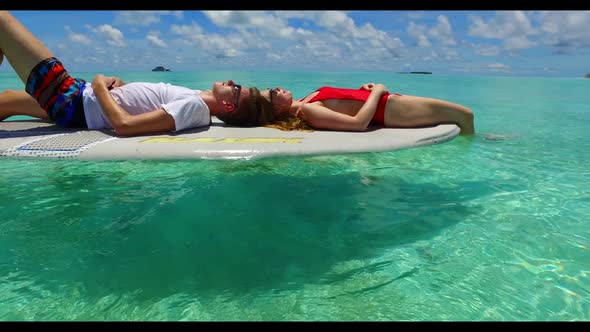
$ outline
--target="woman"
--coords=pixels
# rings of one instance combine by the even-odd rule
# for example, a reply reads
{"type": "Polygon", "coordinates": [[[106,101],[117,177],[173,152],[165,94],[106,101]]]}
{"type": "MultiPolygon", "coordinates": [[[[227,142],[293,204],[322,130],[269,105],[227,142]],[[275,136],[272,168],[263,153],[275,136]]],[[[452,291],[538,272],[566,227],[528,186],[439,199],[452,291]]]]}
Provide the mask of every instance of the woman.
{"type": "Polygon", "coordinates": [[[117,77],[106,77],[98,73],[90,84],[82,79],[71,77],[60,62],[49,49],[8,12],[0,10],[0,65],[5,56],[25,85],[25,91],[16,91],[10,90],[0,93],[0,121],[14,115],[26,115],[51,120],[63,127],[85,128],[92,129],[112,128],[120,136],[133,136],[180,130],[210,125],[210,115],[217,115],[238,110],[242,107],[251,107],[249,100],[249,89],[244,88],[230,80],[226,82],[215,82],[210,90],[201,91],[164,83],[137,82],[126,84],[117,77]]]}
{"type": "Polygon", "coordinates": [[[238,123],[223,115],[218,117],[226,123],[239,126],[253,126],[258,125],[274,127],[284,130],[305,129],[321,129],[355,131],[365,131],[370,124],[388,127],[397,127],[408,128],[430,126],[447,123],[453,123],[460,127],[461,135],[473,135],[475,131],[473,111],[464,106],[447,101],[438,99],[389,93],[387,89],[383,84],[368,83],[363,85],[358,89],[347,89],[328,87],[323,87],[298,100],[294,100],[291,92],[279,87],[262,91],[253,89],[251,98],[256,101],[258,111],[247,116],[248,120],[238,123]]]}

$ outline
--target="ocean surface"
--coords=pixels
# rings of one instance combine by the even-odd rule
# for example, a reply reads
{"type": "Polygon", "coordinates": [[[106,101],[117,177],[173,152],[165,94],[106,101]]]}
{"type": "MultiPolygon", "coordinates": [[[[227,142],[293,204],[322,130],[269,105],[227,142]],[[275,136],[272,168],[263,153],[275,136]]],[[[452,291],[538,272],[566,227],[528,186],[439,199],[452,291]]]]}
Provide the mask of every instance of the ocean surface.
{"type": "MultiPolygon", "coordinates": [[[[440,98],[466,105],[474,111],[477,134],[473,138],[459,137],[443,144],[390,152],[224,161],[89,161],[0,158],[0,321],[123,321],[586,321],[590,319],[590,79],[407,75],[392,73],[218,72],[112,72],[126,81],[166,82],[204,90],[214,81],[233,79],[238,83],[266,88],[281,85],[300,98],[322,85],[356,88],[371,81],[385,84],[391,92],[440,98]]],[[[0,90],[23,88],[13,73],[0,73],[0,90]]],[[[94,73],[73,73],[91,81],[94,73]]]]}

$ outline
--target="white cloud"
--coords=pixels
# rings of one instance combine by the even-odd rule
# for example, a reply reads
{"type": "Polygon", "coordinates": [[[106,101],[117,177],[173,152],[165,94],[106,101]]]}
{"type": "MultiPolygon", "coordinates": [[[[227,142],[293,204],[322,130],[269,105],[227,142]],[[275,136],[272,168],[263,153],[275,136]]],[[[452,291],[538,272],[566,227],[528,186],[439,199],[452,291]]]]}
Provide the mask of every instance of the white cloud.
{"type": "Polygon", "coordinates": [[[353,19],[344,12],[340,11],[320,11],[322,12],[317,12],[313,15],[309,15],[308,19],[313,20],[315,24],[328,30],[338,36],[344,38],[368,39],[376,37],[382,40],[387,34],[380,30],[376,29],[369,23],[357,27],[353,19]]]}
{"type": "Polygon", "coordinates": [[[390,35],[386,32],[375,28],[372,24],[368,23],[361,26],[357,26],[353,19],[343,12],[325,12],[316,17],[316,24],[326,27],[332,32],[337,39],[334,44],[340,47],[345,47],[351,55],[351,63],[359,63],[374,64],[389,61],[400,57],[403,52],[404,45],[400,38],[390,35]]]}
{"type": "Polygon", "coordinates": [[[500,49],[498,46],[489,44],[474,44],[472,46],[475,52],[476,53],[483,56],[496,56],[500,54],[500,49]]]}
{"type": "Polygon", "coordinates": [[[469,16],[471,23],[468,32],[471,36],[494,39],[499,39],[504,40],[504,47],[509,50],[514,49],[520,49],[529,48],[535,45],[536,43],[528,39],[528,36],[538,33],[532,26],[528,17],[521,11],[502,11],[498,13],[486,23],[480,16],[469,16]]]}
{"type": "Polygon", "coordinates": [[[163,48],[167,47],[167,44],[162,40],[158,37],[159,33],[155,31],[150,31],[146,37],[147,41],[148,39],[149,44],[154,46],[163,48]]]}
{"type": "MultiPolygon", "coordinates": [[[[390,36],[386,32],[376,29],[368,23],[358,27],[352,18],[348,16],[346,12],[336,11],[306,11],[302,12],[288,11],[207,11],[203,13],[216,25],[223,28],[233,29],[239,32],[244,40],[243,46],[253,51],[262,50],[267,53],[272,51],[283,59],[292,59],[296,61],[302,61],[303,56],[309,64],[324,60],[317,57],[328,57],[341,64],[341,59],[336,60],[336,55],[345,57],[350,61],[364,61],[371,58],[373,63],[394,57],[398,57],[403,44],[399,38],[390,36]],[[289,26],[289,19],[298,19],[299,27],[289,26]],[[301,27],[308,27],[313,26],[321,29],[309,30],[301,27]],[[288,52],[294,52],[299,55],[295,58],[288,52]],[[308,51],[308,55],[304,55],[300,50],[308,51]]],[[[240,50],[246,49],[235,46],[240,50]]]]}
{"type": "Polygon", "coordinates": [[[500,63],[493,63],[487,65],[487,68],[493,70],[491,71],[506,72],[510,72],[510,66],[500,63]]]}
{"type": "Polygon", "coordinates": [[[442,50],[442,51],[444,54],[444,59],[447,60],[456,60],[461,58],[458,51],[454,48],[443,47],[442,50]]]}
{"type": "Polygon", "coordinates": [[[68,39],[74,42],[75,43],[79,43],[87,45],[89,45],[93,42],[90,38],[85,35],[79,33],[73,32],[69,26],[65,26],[64,28],[68,34],[68,39]]]}
{"type": "Polygon", "coordinates": [[[310,40],[305,40],[301,43],[287,49],[282,54],[282,58],[301,64],[328,64],[342,62],[343,57],[341,49],[333,47],[330,43],[326,43],[319,39],[308,39],[310,40]]]}
{"type": "Polygon", "coordinates": [[[188,38],[191,38],[192,36],[201,35],[203,34],[203,30],[201,26],[194,22],[193,21],[191,25],[172,25],[170,29],[173,33],[178,34],[184,36],[188,38]]]}
{"type": "Polygon", "coordinates": [[[271,12],[255,11],[205,11],[203,12],[216,26],[238,30],[256,29],[272,36],[280,36],[284,38],[290,38],[295,29],[289,27],[286,18],[277,16],[271,12]]]}
{"type": "Polygon", "coordinates": [[[279,54],[273,53],[269,53],[268,52],[267,57],[270,59],[274,61],[278,61],[282,59],[282,58],[279,54]]]}
{"type": "Polygon", "coordinates": [[[146,26],[158,23],[160,22],[160,17],[164,15],[172,15],[179,19],[183,18],[183,11],[123,11],[116,14],[113,24],[118,25],[142,26],[146,26]]]}
{"type": "Polygon", "coordinates": [[[416,45],[420,47],[430,47],[431,45],[430,41],[426,35],[426,31],[427,29],[425,25],[421,25],[415,24],[412,20],[408,25],[407,31],[411,38],[412,38],[416,41],[416,45]]]}
{"type": "Polygon", "coordinates": [[[540,11],[536,12],[508,11],[477,13],[470,17],[470,13],[416,12],[410,14],[385,11],[372,14],[333,10],[329,11],[243,11],[173,12],[163,11],[117,12],[109,19],[107,15],[97,15],[98,23],[67,26],[48,43],[70,58],[94,56],[105,59],[104,64],[137,68],[148,59],[163,61],[184,68],[227,68],[239,65],[256,68],[332,69],[371,70],[401,70],[406,63],[412,67],[423,67],[423,60],[428,61],[428,69],[443,72],[468,68],[479,73],[510,72],[520,73],[536,70],[540,73],[565,73],[567,66],[583,66],[584,52],[581,48],[590,46],[590,34],[585,33],[590,23],[590,11],[540,11]],[[550,56],[549,52],[577,57],[550,56]],[[110,56],[106,57],[95,50],[95,46],[110,56]],[[539,61],[529,61],[530,57],[536,57],[539,61]],[[531,52],[519,52],[529,48],[531,52]],[[496,60],[488,60],[503,55],[496,60]]]}
{"type": "Polygon", "coordinates": [[[456,45],[456,42],[454,38],[451,25],[447,17],[443,15],[439,15],[437,19],[438,24],[429,29],[426,25],[421,24],[417,24],[413,21],[410,21],[407,28],[408,35],[415,40],[415,44],[420,47],[431,47],[432,43],[429,38],[429,36],[444,45],[456,45]]]}
{"type": "Polygon", "coordinates": [[[353,19],[349,17],[345,12],[339,11],[323,11],[321,12],[316,12],[315,19],[315,23],[319,26],[327,28],[329,30],[336,31],[340,31],[347,35],[355,35],[356,27],[353,19]]]}
{"type": "Polygon", "coordinates": [[[123,33],[119,30],[107,24],[103,24],[97,28],[88,27],[97,34],[107,39],[107,44],[118,47],[125,47],[126,45],[123,33]]]}
{"type": "Polygon", "coordinates": [[[550,12],[540,12],[538,19],[542,28],[539,28],[546,34],[541,40],[546,44],[560,48],[569,49],[580,47],[590,47],[590,33],[588,33],[588,27],[590,27],[590,11],[581,11],[577,12],[567,11],[552,11],[550,12]]]}
{"type": "Polygon", "coordinates": [[[439,23],[434,27],[429,30],[429,35],[435,39],[439,41],[444,45],[454,45],[457,43],[454,39],[451,25],[447,17],[443,15],[439,15],[437,19],[439,23]]]}
{"type": "Polygon", "coordinates": [[[238,56],[243,52],[239,50],[244,48],[244,43],[241,37],[236,35],[230,36],[223,36],[216,34],[212,34],[214,35],[209,35],[205,38],[199,40],[199,46],[201,47],[209,53],[218,58],[230,58],[238,56]]]}
{"type": "Polygon", "coordinates": [[[184,37],[183,42],[196,47],[201,50],[217,58],[230,58],[235,57],[241,54],[243,49],[247,48],[247,44],[242,36],[236,34],[225,36],[209,33],[210,34],[205,34],[200,26],[193,22],[192,25],[174,25],[171,27],[171,31],[176,34],[180,35],[184,37]]]}
{"type": "Polygon", "coordinates": [[[521,49],[527,49],[535,46],[537,43],[530,40],[525,37],[520,36],[522,37],[513,37],[507,38],[504,40],[504,44],[505,48],[510,50],[521,49]]]}
{"type": "Polygon", "coordinates": [[[108,52],[102,48],[98,47],[95,47],[94,49],[94,53],[97,54],[105,54],[108,52]]]}

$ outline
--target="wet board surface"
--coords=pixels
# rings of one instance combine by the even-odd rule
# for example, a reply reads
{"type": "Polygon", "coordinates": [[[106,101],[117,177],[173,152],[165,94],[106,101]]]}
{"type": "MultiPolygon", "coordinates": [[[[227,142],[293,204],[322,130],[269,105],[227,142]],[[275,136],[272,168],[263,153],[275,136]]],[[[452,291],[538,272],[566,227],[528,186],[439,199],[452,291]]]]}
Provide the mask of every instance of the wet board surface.
{"type": "Polygon", "coordinates": [[[215,117],[211,126],[182,131],[177,133],[130,137],[119,137],[110,130],[94,130],[64,129],[46,121],[34,120],[4,121],[0,123],[0,156],[15,158],[72,158],[92,160],[163,159],[249,159],[276,156],[339,154],[365,152],[391,151],[441,143],[451,140],[459,134],[459,128],[455,125],[447,124],[423,128],[370,128],[365,132],[319,131],[282,131],[277,129],[261,127],[251,128],[241,128],[226,126],[215,117]]]}

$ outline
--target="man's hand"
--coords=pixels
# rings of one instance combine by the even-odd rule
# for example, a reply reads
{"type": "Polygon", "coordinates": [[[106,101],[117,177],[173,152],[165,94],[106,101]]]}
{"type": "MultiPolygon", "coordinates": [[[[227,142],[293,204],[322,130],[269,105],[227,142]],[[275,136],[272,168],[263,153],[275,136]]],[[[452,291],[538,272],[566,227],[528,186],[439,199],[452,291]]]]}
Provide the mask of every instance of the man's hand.
{"type": "Polygon", "coordinates": [[[108,90],[125,85],[125,84],[120,78],[116,77],[105,77],[105,76],[101,74],[97,74],[93,80],[92,83],[92,88],[95,89],[102,87],[106,87],[108,90]]]}
{"type": "Polygon", "coordinates": [[[109,90],[113,89],[114,88],[120,87],[124,85],[125,85],[124,81],[117,77],[107,77],[107,79],[111,79],[113,80],[111,84],[109,86],[109,90]]]}
{"type": "Polygon", "coordinates": [[[108,87],[105,76],[101,74],[97,74],[92,81],[91,85],[94,90],[97,90],[101,88],[108,87]]]}

